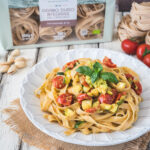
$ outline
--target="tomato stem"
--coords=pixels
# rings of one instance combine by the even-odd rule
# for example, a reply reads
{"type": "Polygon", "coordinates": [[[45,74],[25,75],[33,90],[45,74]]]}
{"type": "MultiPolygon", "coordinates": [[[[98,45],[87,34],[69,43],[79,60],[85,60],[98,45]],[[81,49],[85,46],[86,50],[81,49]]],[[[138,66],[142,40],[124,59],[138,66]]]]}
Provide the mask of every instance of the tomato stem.
{"type": "Polygon", "coordinates": [[[150,54],[150,50],[146,49],[148,48],[146,47],[144,52],[142,56],[144,57],[145,56],[148,54],[150,54]]]}

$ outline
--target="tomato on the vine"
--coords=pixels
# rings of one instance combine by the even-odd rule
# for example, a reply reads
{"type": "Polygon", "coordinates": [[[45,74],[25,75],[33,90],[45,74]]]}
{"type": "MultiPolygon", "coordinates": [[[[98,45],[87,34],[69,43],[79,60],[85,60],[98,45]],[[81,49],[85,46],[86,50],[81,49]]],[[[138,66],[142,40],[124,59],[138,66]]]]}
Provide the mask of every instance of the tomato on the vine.
{"type": "Polygon", "coordinates": [[[145,63],[149,68],[150,66],[150,54],[146,54],[148,55],[144,56],[143,63],[144,61],[144,65],[145,63]]]}
{"type": "Polygon", "coordinates": [[[136,54],[136,50],[138,46],[138,43],[134,41],[129,39],[125,39],[124,42],[123,40],[121,46],[124,52],[128,54],[132,54],[130,55],[136,54]]]}

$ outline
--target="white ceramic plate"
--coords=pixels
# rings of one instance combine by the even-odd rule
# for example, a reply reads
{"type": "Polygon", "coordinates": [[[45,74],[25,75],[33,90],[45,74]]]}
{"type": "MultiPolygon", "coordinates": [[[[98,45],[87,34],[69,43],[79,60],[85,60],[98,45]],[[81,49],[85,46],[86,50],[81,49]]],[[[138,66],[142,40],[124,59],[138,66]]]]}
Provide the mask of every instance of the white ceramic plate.
{"type": "Polygon", "coordinates": [[[137,138],[150,130],[150,69],[142,63],[136,59],[130,56],[120,53],[104,49],[89,49],[79,49],[58,53],[52,56],[45,59],[33,67],[27,75],[23,81],[21,88],[21,92],[20,97],[21,101],[21,105],[25,113],[29,119],[35,126],[48,135],[60,140],[70,143],[89,146],[105,146],[118,144],[126,142],[137,138]],[[125,131],[108,133],[104,133],[85,135],[81,133],[75,133],[70,136],[67,136],[63,133],[66,129],[62,127],[55,123],[51,123],[47,121],[47,120],[43,118],[43,114],[40,109],[40,103],[39,99],[34,96],[34,90],[36,89],[43,83],[45,74],[49,72],[56,67],[61,67],[67,62],[75,59],[82,58],[90,58],[95,59],[97,58],[101,60],[105,57],[103,56],[107,56],[111,58],[113,62],[120,66],[125,66],[129,67],[135,71],[140,75],[141,81],[143,87],[143,91],[142,96],[144,100],[140,105],[140,110],[138,119],[132,128],[125,131]]]}

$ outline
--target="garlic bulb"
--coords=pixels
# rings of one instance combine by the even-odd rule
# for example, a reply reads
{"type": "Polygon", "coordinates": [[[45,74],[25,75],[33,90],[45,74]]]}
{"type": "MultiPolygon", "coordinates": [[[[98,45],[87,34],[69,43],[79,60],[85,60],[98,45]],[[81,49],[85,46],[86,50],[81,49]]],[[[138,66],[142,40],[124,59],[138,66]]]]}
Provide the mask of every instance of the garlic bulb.
{"type": "Polygon", "coordinates": [[[4,73],[8,71],[9,67],[9,65],[5,64],[1,65],[0,66],[0,73],[4,73]]]}
{"type": "Polygon", "coordinates": [[[8,64],[10,64],[14,63],[15,58],[13,57],[15,56],[10,55],[7,60],[8,64]]]}
{"type": "Polygon", "coordinates": [[[15,61],[15,63],[16,67],[20,69],[25,67],[26,65],[26,61],[15,61]]]}
{"type": "Polygon", "coordinates": [[[15,60],[15,62],[20,61],[25,61],[27,60],[23,57],[17,57],[15,60]]]}
{"type": "Polygon", "coordinates": [[[7,72],[9,74],[15,73],[17,70],[17,69],[16,65],[11,65],[7,72]]]}
{"type": "Polygon", "coordinates": [[[20,50],[16,49],[17,50],[12,51],[11,56],[15,56],[13,57],[18,56],[20,55],[20,50]]]}

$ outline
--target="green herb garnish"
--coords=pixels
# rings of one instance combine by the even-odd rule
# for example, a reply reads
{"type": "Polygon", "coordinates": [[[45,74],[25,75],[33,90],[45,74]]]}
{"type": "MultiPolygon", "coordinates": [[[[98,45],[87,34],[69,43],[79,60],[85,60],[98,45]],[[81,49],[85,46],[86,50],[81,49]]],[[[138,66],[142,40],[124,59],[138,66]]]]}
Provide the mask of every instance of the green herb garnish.
{"type": "Polygon", "coordinates": [[[144,57],[145,56],[148,54],[150,54],[150,49],[149,51],[146,47],[145,50],[142,56],[144,57]]]}
{"type": "Polygon", "coordinates": [[[118,80],[114,74],[110,72],[102,72],[100,75],[100,77],[104,80],[106,80],[110,82],[117,83],[118,83],[118,80]]]}
{"type": "Polygon", "coordinates": [[[101,79],[106,80],[114,83],[118,83],[118,81],[116,77],[113,73],[107,72],[102,72],[103,68],[101,64],[99,62],[95,62],[93,66],[93,69],[89,68],[91,67],[85,66],[80,66],[80,67],[76,69],[76,71],[82,74],[89,76],[91,78],[91,82],[93,83],[100,78],[103,78],[101,79]]]}
{"type": "Polygon", "coordinates": [[[85,121],[77,121],[74,127],[75,128],[77,129],[82,123],[85,123],[85,121]]]}
{"type": "Polygon", "coordinates": [[[57,72],[57,75],[64,75],[64,72],[57,72]]]}

